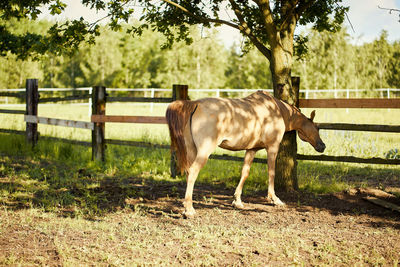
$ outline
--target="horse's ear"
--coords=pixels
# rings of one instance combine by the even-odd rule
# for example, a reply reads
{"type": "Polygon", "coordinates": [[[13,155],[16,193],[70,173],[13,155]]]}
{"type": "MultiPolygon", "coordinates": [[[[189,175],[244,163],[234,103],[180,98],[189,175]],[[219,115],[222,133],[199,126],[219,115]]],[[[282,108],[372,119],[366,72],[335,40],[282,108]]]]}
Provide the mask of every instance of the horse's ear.
{"type": "Polygon", "coordinates": [[[312,122],[315,116],[315,110],[313,110],[310,115],[310,119],[312,122]]]}

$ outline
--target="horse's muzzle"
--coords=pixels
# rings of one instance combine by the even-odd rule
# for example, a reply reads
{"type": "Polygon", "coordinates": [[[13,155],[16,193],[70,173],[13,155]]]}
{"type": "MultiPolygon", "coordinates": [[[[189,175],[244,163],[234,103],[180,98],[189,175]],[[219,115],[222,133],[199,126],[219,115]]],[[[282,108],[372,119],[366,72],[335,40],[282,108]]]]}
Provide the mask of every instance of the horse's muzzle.
{"type": "Polygon", "coordinates": [[[315,149],[316,151],[321,153],[324,152],[324,151],[326,147],[326,146],[322,141],[318,141],[316,146],[315,149]]]}

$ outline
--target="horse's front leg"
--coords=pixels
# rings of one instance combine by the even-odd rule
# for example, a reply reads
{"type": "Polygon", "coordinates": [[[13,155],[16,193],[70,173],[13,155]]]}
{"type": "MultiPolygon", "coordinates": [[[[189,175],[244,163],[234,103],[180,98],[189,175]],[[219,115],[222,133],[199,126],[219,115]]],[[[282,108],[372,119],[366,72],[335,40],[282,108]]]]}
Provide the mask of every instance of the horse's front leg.
{"type": "Polygon", "coordinates": [[[234,194],[234,198],[235,198],[232,204],[237,208],[241,209],[245,208],[241,200],[241,196],[243,187],[245,181],[249,175],[251,165],[257,150],[247,150],[244,159],[244,163],[242,168],[241,177],[240,181],[236,189],[234,194]]]}
{"type": "Polygon", "coordinates": [[[278,145],[274,145],[267,147],[268,169],[269,182],[268,189],[268,193],[267,200],[271,203],[275,205],[286,205],[276,196],[274,188],[275,170],[276,164],[276,160],[279,149],[279,143],[278,145]]]}

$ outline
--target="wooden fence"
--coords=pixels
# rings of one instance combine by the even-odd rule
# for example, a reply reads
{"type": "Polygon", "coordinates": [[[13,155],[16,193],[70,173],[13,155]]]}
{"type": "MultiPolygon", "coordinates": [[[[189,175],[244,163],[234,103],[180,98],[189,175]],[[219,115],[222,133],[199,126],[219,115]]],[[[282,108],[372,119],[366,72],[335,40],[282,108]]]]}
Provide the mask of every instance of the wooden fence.
{"type": "MultiPolygon", "coordinates": [[[[37,124],[40,123],[70,127],[87,129],[92,131],[92,142],[87,142],[50,137],[40,137],[41,139],[60,140],[70,143],[88,146],[92,146],[92,158],[105,161],[105,154],[106,144],[123,145],[143,147],[149,147],[165,149],[169,149],[169,145],[155,144],[151,143],[109,139],[105,139],[105,123],[119,122],[120,123],[139,123],[166,124],[165,117],[151,116],[112,116],[106,115],[106,103],[113,102],[149,102],[168,103],[178,99],[188,99],[188,85],[173,85],[171,98],[121,97],[108,96],[105,87],[97,86],[93,87],[92,94],[83,94],[64,97],[40,98],[38,91],[38,82],[35,78],[26,81],[26,111],[6,109],[0,109],[0,113],[15,114],[25,114],[24,119],[26,122],[26,131],[24,132],[5,129],[0,129],[0,132],[9,133],[25,134],[28,142],[35,145],[38,140],[37,124]],[[87,99],[91,96],[92,110],[91,121],[87,122],[40,117],[37,116],[38,104],[41,103],[70,101],[76,100],[87,99]]],[[[349,99],[300,99],[299,104],[301,108],[400,108],[400,99],[349,99]]],[[[331,161],[342,162],[377,164],[387,164],[400,165],[400,159],[368,158],[362,158],[350,156],[308,155],[297,154],[297,160],[331,161]]],[[[338,130],[384,132],[400,133],[400,126],[384,125],[356,124],[334,123],[318,123],[319,128],[325,130],[338,130]]],[[[225,155],[211,155],[211,159],[242,161],[244,158],[225,155]]],[[[0,96],[15,97],[21,97],[21,92],[15,93],[7,93],[1,92],[0,96]]],[[[172,154],[171,167],[172,175],[176,176],[175,156],[172,154]]],[[[266,159],[256,158],[253,162],[263,163],[267,163],[266,159]]]]}

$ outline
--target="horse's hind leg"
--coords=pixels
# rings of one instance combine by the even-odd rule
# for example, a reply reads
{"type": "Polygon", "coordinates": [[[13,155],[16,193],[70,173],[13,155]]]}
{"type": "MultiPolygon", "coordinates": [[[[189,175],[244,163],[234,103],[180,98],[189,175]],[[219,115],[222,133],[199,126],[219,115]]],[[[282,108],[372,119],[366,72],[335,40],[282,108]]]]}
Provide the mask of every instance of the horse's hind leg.
{"type": "Polygon", "coordinates": [[[232,204],[237,208],[241,209],[245,208],[241,200],[241,196],[243,187],[245,181],[249,175],[250,167],[252,163],[257,150],[247,150],[244,159],[244,164],[242,168],[241,177],[240,181],[235,191],[234,198],[235,198],[232,204]]]}
{"type": "Polygon", "coordinates": [[[192,138],[190,127],[190,124],[188,123],[184,131],[185,139],[185,143],[187,155],[187,159],[189,164],[189,166],[191,166],[196,158],[197,153],[197,149],[195,144],[192,138]]]}
{"type": "Polygon", "coordinates": [[[196,158],[191,166],[188,171],[187,178],[187,184],[185,196],[184,203],[183,202],[185,208],[184,215],[186,218],[190,218],[194,217],[195,213],[195,211],[193,207],[192,199],[194,184],[197,178],[198,174],[201,169],[205,164],[207,162],[207,158],[201,157],[202,158],[197,157],[196,158]]]}
{"type": "Polygon", "coordinates": [[[216,144],[204,144],[199,146],[197,150],[197,154],[192,164],[188,170],[187,179],[187,186],[185,195],[184,206],[185,208],[184,215],[186,218],[190,218],[194,217],[195,213],[192,202],[193,190],[195,182],[199,173],[202,168],[206,163],[210,154],[215,150],[216,144]]]}

